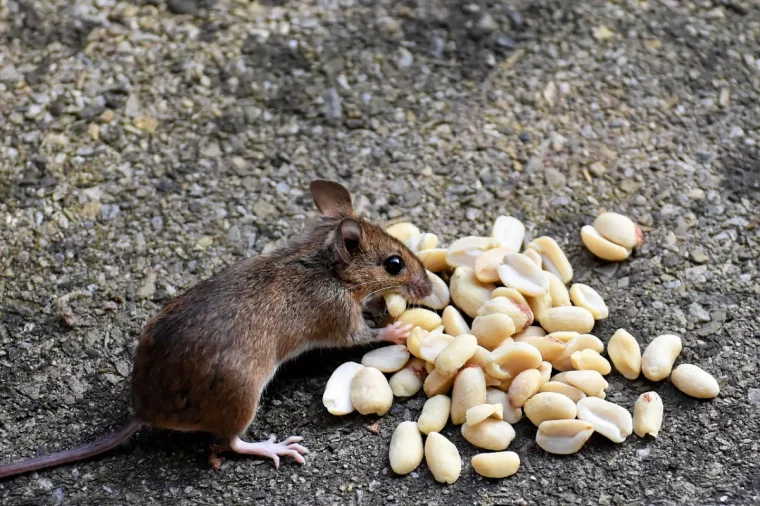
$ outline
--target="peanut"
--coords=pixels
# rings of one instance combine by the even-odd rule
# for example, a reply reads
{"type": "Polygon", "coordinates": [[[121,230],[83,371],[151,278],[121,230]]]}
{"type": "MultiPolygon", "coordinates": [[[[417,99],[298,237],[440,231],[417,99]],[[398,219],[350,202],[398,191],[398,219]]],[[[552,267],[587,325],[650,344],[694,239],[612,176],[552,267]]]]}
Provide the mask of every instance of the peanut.
{"type": "Polygon", "coordinates": [[[568,343],[577,337],[581,335],[580,333],[571,331],[557,331],[559,332],[554,332],[549,335],[558,340],[563,342],[568,343]]]}
{"type": "Polygon", "coordinates": [[[479,474],[487,478],[493,478],[497,479],[509,477],[517,472],[519,468],[520,462],[519,456],[515,452],[507,451],[502,452],[486,453],[475,455],[471,460],[471,464],[474,470],[479,474]]]}
{"type": "Polygon", "coordinates": [[[391,373],[401,370],[408,361],[410,357],[410,353],[405,345],[389,345],[367,352],[363,357],[361,363],[366,367],[373,367],[385,373],[391,373]]]}
{"type": "Polygon", "coordinates": [[[550,271],[546,271],[546,274],[549,280],[549,294],[551,298],[551,307],[571,306],[570,295],[567,288],[557,276],[550,271]]]}
{"type": "Polygon", "coordinates": [[[548,420],[543,422],[539,425],[536,437],[536,442],[539,447],[550,453],[562,455],[572,454],[578,452],[586,441],[590,438],[594,431],[594,426],[587,422],[580,420],[561,419],[563,420],[548,420]]]}
{"type": "Polygon", "coordinates": [[[590,332],[594,325],[594,320],[593,316],[588,310],[581,307],[571,306],[561,306],[545,309],[540,316],[540,322],[542,327],[550,333],[560,331],[574,331],[583,334],[590,332]]]}
{"type": "MultiPolygon", "coordinates": [[[[562,353],[552,363],[553,367],[560,371],[565,371],[569,370],[573,367],[571,359],[573,353],[584,350],[590,349],[598,353],[602,353],[604,349],[603,343],[596,337],[590,334],[579,334],[578,336],[571,339],[566,345],[562,353]]],[[[556,334],[549,334],[554,337],[556,334]]]]}
{"type": "Polygon", "coordinates": [[[541,376],[541,385],[542,385],[550,381],[552,370],[552,366],[550,362],[546,361],[542,361],[542,362],[538,369],[541,376]]]}
{"type": "Polygon", "coordinates": [[[487,388],[486,393],[486,402],[489,404],[494,404],[498,403],[502,405],[503,409],[503,419],[509,423],[512,424],[518,423],[522,417],[522,408],[514,408],[511,404],[507,393],[497,388],[487,388]]]}
{"type": "Polygon", "coordinates": [[[391,376],[389,383],[395,397],[410,397],[416,394],[423,386],[423,382],[427,375],[425,362],[415,357],[410,360],[403,368],[391,376]]]}
{"type": "Polygon", "coordinates": [[[523,342],[535,347],[541,354],[542,360],[552,362],[556,360],[564,351],[567,345],[568,344],[555,338],[551,335],[545,335],[543,336],[538,336],[514,337],[515,342],[523,342]]]}
{"type": "MultiPolygon", "coordinates": [[[[506,314],[512,319],[515,332],[520,332],[524,330],[533,323],[533,314],[528,303],[520,293],[515,291],[513,292],[520,297],[521,302],[506,296],[496,297],[492,294],[490,300],[486,301],[478,311],[478,316],[484,316],[492,314],[506,314]]],[[[495,292],[502,289],[498,289],[493,292],[495,292]]]]}
{"type": "Polygon", "coordinates": [[[492,291],[496,288],[493,284],[480,282],[475,276],[473,269],[465,267],[457,267],[450,280],[450,291],[451,299],[457,307],[470,317],[474,318],[477,314],[478,309],[489,299],[492,291]]]}
{"type": "Polygon", "coordinates": [[[612,336],[608,342],[607,351],[612,362],[615,367],[626,379],[633,380],[639,377],[641,370],[641,363],[642,359],[640,347],[636,339],[629,333],[623,329],[618,329],[612,336]]]}
{"type": "Polygon", "coordinates": [[[610,386],[600,373],[596,371],[589,370],[587,371],[569,371],[565,373],[565,378],[567,383],[581,390],[588,396],[597,396],[602,394],[610,386]]]}
{"type": "Polygon", "coordinates": [[[394,293],[388,293],[384,295],[384,298],[388,312],[394,318],[399,316],[405,311],[407,306],[406,299],[402,296],[398,294],[394,293]]]}
{"type": "MultiPolygon", "coordinates": [[[[545,311],[553,307],[550,293],[548,292],[536,297],[526,297],[526,300],[534,317],[534,321],[541,324],[541,317],[545,311]]],[[[545,271],[542,271],[547,280],[549,279],[545,271]]]]}
{"type": "Polygon", "coordinates": [[[422,358],[420,352],[420,347],[422,340],[423,340],[430,336],[430,332],[419,327],[414,327],[409,333],[406,341],[406,345],[410,353],[415,357],[422,358]]]}
{"type": "Polygon", "coordinates": [[[457,240],[447,248],[446,261],[450,267],[466,267],[472,269],[474,268],[476,259],[486,251],[500,245],[492,238],[488,237],[468,236],[457,240]]]}
{"type": "Polygon", "coordinates": [[[518,253],[510,253],[504,256],[503,264],[497,267],[500,279],[508,287],[513,288],[525,296],[536,297],[546,294],[549,288],[549,283],[548,279],[539,268],[529,258],[522,254],[518,253]]]}
{"type": "Polygon", "coordinates": [[[661,397],[655,392],[649,392],[641,394],[634,405],[633,426],[634,432],[640,437],[644,437],[649,434],[656,438],[658,435],[662,424],[664,407],[661,397]]]}
{"type": "Polygon", "coordinates": [[[405,245],[414,253],[425,250],[433,249],[437,247],[439,241],[437,235],[430,233],[422,233],[411,237],[404,241],[405,245]]]}
{"type": "Polygon", "coordinates": [[[365,367],[357,372],[351,383],[351,401],[356,410],[363,415],[372,414],[384,415],[391,407],[393,400],[393,393],[387,380],[381,371],[372,367],[365,367]]]}
{"type": "Polygon", "coordinates": [[[485,373],[478,367],[468,367],[461,370],[457,375],[453,385],[451,411],[451,420],[454,425],[460,425],[466,421],[466,411],[471,407],[486,403],[486,396],[485,373]]]}
{"type": "Polygon", "coordinates": [[[680,337],[666,334],[657,337],[649,344],[642,355],[641,362],[641,370],[645,377],[651,381],[659,381],[667,377],[671,373],[674,363],[682,349],[682,345],[680,337]]]}
{"type": "Polygon", "coordinates": [[[482,282],[489,283],[494,283],[500,280],[497,269],[497,267],[503,263],[504,256],[515,251],[510,246],[504,246],[493,248],[486,251],[477,257],[474,263],[475,276],[482,282]]]}
{"type": "Polygon", "coordinates": [[[572,279],[573,273],[573,269],[564,252],[558,244],[553,238],[547,236],[543,236],[533,240],[532,242],[528,244],[528,248],[533,249],[539,252],[542,259],[542,268],[554,274],[565,284],[569,283],[572,279]]]}
{"type": "Polygon", "coordinates": [[[461,474],[462,461],[456,446],[438,432],[430,432],[425,443],[425,459],[428,466],[436,481],[450,484],[455,482],[461,474]]]}
{"type": "Polygon", "coordinates": [[[534,425],[539,426],[542,422],[547,420],[570,419],[575,419],[577,412],[576,403],[566,396],[559,393],[549,392],[540,392],[527,400],[523,407],[524,412],[526,416],[534,425]]]}
{"type": "Polygon", "coordinates": [[[451,306],[447,306],[443,311],[442,320],[444,327],[445,333],[450,335],[456,337],[462,334],[470,334],[470,329],[463,317],[455,307],[451,306]]]}
{"type": "Polygon", "coordinates": [[[419,327],[430,332],[442,324],[442,318],[436,313],[427,309],[417,308],[413,309],[408,309],[401,314],[396,320],[405,324],[409,324],[415,327],[419,327]]]}
{"type": "Polygon", "coordinates": [[[436,273],[445,270],[449,267],[446,261],[446,257],[447,249],[443,248],[435,248],[418,251],[416,254],[427,270],[436,273]]]}
{"type": "Polygon", "coordinates": [[[609,362],[597,352],[591,349],[584,349],[586,350],[577,351],[571,354],[570,360],[573,368],[577,370],[593,370],[598,372],[603,375],[608,375],[611,371],[611,366],[609,362]]]}
{"type": "Polygon", "coordinates": [[[671,375],[671,380],[675,387],[684,393],[695,398],[708,399],[718,396],[720,389],[719,385],[715,378],[710,374],[697,366],[690,364],[682,364],[674,369],[671,375]]]}
{"type": "Polygon", "coordinates": [[[492,417],[498,420],[503,420],[503,406],[499,403],[489,404],[478,405],[468,409],[466,413],[466,424],[473,426],[491,417],[492,417]]]}
{"type": "Polygon", "coordinates": [[[400,222],[402,223],[397,223],[386,228],[385,232],[395,238],[402,242],[406,241],[412,237],[420,234],[420,229],[410,223],[406,222],[400,222]]]}
{"type": "Polygon", "coordinates": [[[449,397],[445,395],[437,395],[428,399],[425,403],[417,423],[420,431],[426,434],[433,432],[438,432],[444,428],[450,415],[451,401],[449,397]]]}
{"type": "Polygon", "coordinates": [[[529,369],[519,373],[514,379],[509,387],[508,394],[510,401],[513,407],[522,407],[525,402],[538,392],[542,384],[542,377],[540,372],[536,369],[529,369]]]}
{"type": "Polygon", "coordinates": [[[577,402],[578,418],[588,422],[594,426],[594,430],[614,442],[619,443],[623,442],[632,432],[632,416],[626,409],[616,404],[594,397],[587,397],[577,402]]]}
{"type": "Polygon", "coordinates": [[[477,350],[478,342],[477,338],[473,335],[469,334],[462,334],[456,338],[438,354],[435,360],[435,367],[441,374],[446,375],[454,373],[460,369],[474,354],[477,350]]]}
{"type": "Polygon", "coordinates": [[[431,294],[424,298],[415,300],[412,302],[438,310],[444,309],[450,303],[450,293],[448,285],[437,275],[427,270],[427,274],[432,284],[432,290],[431,294]]]}
{"type": "Polygon", "coordinates": [[[538,268],[542,268],[543,264],[542,258],[540,254],[536,249],[527,248],[521,253],[530,259],[538,268]]]}
{"type": "Polygon", "coordinates": [[[466,424],[462,425],[461,432],[464,438],[473,445],[477,447],[494,451],[501,451],[506,449],[515,436],[515,431],[509,423],[489,418],[473,426],[466,424]]]}
{"type": "Polygon", "coordinates": [[[472,326],[472,333],[477,337],[477,341],[479,345],[487,349],[492,350],[496,348],[515,332],[515,326],[513,320],[508,314],[490,314],[476,317],[473,321],[472,326]]]}
{"type": "Polygon", "coordinates": [[[631,250],[617,244],[605,238],[592,226],[586,225],[581,228],[581,235],[582,241],[589,251],[596,256],[604,260],[611,261],[621,261],[626,259],[630,255],[631,250]]]}
{"type": "Polygon", "coordinates": [[[579,283],[575,283],[571,287],[569,291],[570,298],[575,306],[581,307],[589,311],[595,320],[606,319],[609,314],[609,310],[601,296],[594,289],[587,285],[579,283]]]}
{"type": "Polygon", "coordinates": [[[551,380],[540,387],[540,393],[547,392],[557,393],[567,397],[575,403],[576,403],[581,399],[586,397],[585,393],[579,389],[566,383],[551,380]]]}
{"type": "Polygon", "coordinates": [[[535,337],[539,337],[546,336],[547,332],[541,327],[537,325],[533,325],[528,327],[524,330],[512,336],[515,341],[523,341],[528,338],[535,337]]]}
{"type": "MultiPolygon", "coordinates": [[[[502,345],[493,351],[491,353],[490,363],[497,365],[502,372],[508,378],[498,378],[501,379],[514,378],[521,372],[528,369],[535,369],[540,366],[542,359],[539,350],[527,343],[508,343],[502,345]]],[[[489,368],[489,375],[491,373],[489,368]]],[[[491,375],[499,377],[493,374],[491,375]]]]}
{"type": "Polygon", "coordinates": [[[490,351],[486,349],[481,346],[477,346],[476,350],[472,357],[467,361],[465,365],[474,365],[479,367],[485,371],[486,368],[490,359],[490,351]]]}
{"type": "Polygon", "coordinates": [[[522,247],[525,234],[525,227],[520,221],[513,217],[509,216],[499,216],[495,221],[493,226],[492,237],[501,245],[510,247],[515,251],[519,251],[522,247]]]}
{"type": "MultiPolygon", "coordinates": [[[[431,334],[426,337],[420,338],[417,350],[417,357],[430,362],[435,362],[440,353],[456,339],[446,334],[431,334]]],[[[414,352],[413,347],[409,347],[410,351],[414,352]]]]}
{"type": "Polygon", "coordinates": [[[323,404],[331,414],[340,416],[348,414],[355,410],[354,406],[351,401],[351,387],[354,376],[365,367],[355,362],[346,362],[340,366],[333,372],[328,381],[322,398],[323,404]]]}
{"type": "Polygon", "coordinates": [[[389,459],[392,470],[397,474],[404,475],[410,473],[420,465],[424,456],[423,444],[421,435],[416,423],[411,421],[404,421],[399,424],[392,435],[389,451],[389,459]]]}
{"type": "Polygon", "coordinates": [[[624,215],[612,212],[606,212],[599,215],[594,221],[593,226],[602,236],[608,240],[629,250],[641,245],[643,241],[643,234],[640,228],[634,222],[624,215]]]}
{"type": "Polygon", "coordinates": [[[423,390],[428,397],[433,397],[442,394],[446,394],[451,389],[456,377],[456,374],[452,373],[448,375],[444,375],[435,369],[429,373],[423,384],[423,390]]]}

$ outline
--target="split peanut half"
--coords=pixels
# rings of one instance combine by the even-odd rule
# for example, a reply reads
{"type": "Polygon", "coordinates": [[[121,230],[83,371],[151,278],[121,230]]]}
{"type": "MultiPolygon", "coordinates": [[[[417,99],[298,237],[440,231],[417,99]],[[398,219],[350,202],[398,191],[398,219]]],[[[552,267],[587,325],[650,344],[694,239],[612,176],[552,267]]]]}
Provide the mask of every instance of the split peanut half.
{"type": "Polygon", "coordinates": [[[624,408],[611,402],[595,397],[587,397],[577,402],[578,418],[587,422],[593,425],[595,431],[603,435],[615,443],[622,443],[633,430],[633,422],[631,414],[624,408]]]}
{"type": "Polygon", "coordinates": [[[510,253],[505,256],[502,264],[497,267],[500,279],[506,287],[513,288],[525,296],[535,297],[543,295],[547,293],[549,288],[549,283],[548,279],[540,268],[536,266],[534,262],[524,255],[519,253],[510,253]]]}
{"type": "Polygon", "coordinates": [[[562,419],[564,420],[549,420],[542,422],[539,426],[536,436],[536,442],[539,447],[550,453],[562,455],[577,453],[594,432],[594,426],[590,423],[580,420],[562,419]]]}
{"type": "Polygon", "coordinates": [[[575,283],[571,287],[569,291],[570,298],[575,306],[581,307],[589,311],[595,320],[606,319],[609,314],[609,310],[601,296],[594,289],[587,285],[579,283],[575,283]]]}
{"type": "Polygon", "coordinates": [[[525,227],[522,222],[515,218],[510,216],[499,216],[494,223],[492,232],[492,236],[501,246],[509,246],[515,251],[521,251],[525,234],[525,227]]]}

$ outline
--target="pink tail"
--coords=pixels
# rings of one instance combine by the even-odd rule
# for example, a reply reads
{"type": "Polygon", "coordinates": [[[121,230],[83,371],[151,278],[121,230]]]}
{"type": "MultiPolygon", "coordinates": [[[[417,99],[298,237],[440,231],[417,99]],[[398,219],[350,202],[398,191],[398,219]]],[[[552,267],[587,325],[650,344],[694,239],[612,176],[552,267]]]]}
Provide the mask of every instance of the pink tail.
{"type": "Polygon", "coordinates": [[[142,427],[143,423],[137,420],[133,419],[118,431],[114,433],[96,441],[71,450],[64,451],[50,455],[38,457],[15,463],[0,466],[0,479],[5,478],[85,459],[111,450],[129,438],[142,427]]]}

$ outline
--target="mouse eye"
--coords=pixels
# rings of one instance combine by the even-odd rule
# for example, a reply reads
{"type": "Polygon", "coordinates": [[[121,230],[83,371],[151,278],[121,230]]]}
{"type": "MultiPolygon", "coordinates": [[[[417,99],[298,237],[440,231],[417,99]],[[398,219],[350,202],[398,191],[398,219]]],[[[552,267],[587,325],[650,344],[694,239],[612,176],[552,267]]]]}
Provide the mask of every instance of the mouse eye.
{"type": "Polygon", "coordinates": [[[397,255],[393,255],[384,260],[383,265],[386,271],[390,274],[394,276],[400,274],[403,270],[405,266],[404,262],[401,257],[397,255]]]}

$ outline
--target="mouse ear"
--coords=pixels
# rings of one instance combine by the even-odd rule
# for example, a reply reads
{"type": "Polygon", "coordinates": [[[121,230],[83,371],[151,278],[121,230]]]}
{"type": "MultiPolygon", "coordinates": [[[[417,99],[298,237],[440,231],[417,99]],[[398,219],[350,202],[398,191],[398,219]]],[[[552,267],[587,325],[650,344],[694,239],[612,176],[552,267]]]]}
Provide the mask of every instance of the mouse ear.
{"type": "Polygon", "coordinates": [[[344,218],[339,224],[336,231],[334,243],[334,248],[337,261],[343,264],[349,264],[360,247],[362,238],[362,231],[361,226],[358,221],[352,218],[344,218]]]}
{"type": "Polygon", "coordinates": [[[350,216],[354,215],[351,196],[347,189],[338,183],[332,181],[322,180],[315,180],[310,183],[310,192],[317,207],[322,214],[326,216],[336,218],[350,216]]]}

